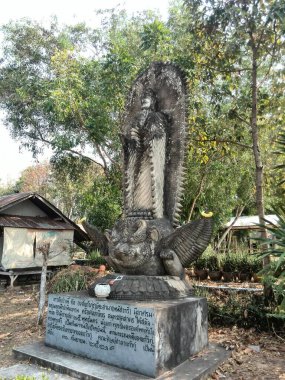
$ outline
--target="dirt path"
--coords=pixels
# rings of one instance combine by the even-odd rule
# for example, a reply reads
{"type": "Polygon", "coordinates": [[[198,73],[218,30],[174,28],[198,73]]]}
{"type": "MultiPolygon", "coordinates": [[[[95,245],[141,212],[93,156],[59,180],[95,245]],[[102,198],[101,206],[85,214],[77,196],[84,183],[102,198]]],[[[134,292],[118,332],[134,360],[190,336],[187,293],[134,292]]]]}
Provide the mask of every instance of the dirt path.
{"type": "Polygon", "coordinates": [[[43,338],[43,329],[39,329],[37,325],[37,308],[36,291],[33,291],[32,288],[26,289],[19,289],[17,286],[16,290],[11,291],[7,290],[4,293],[0,293],[0,311],[1,309],[0,318],[0,367],[6,367],[17,363],[19,362],[13,358],[12,348],[15,347],[20,346],[26,343],[38,340],[43,338]]]}
{"type": "MultiPolygon", "coordinates": [[[[248,380],[285,380],[285,341],[280,338],[264,333],[258,333],[252,329],[248,330],[233,328],[210,328],[209,333],[209,337],[212,342],[219,343],[231,351],[231,357],[212,375],[211,379],[248,380]]],[[[14,358],[12,352],[12,348],[22,345],[26,343],[42,339],[44,335],[44,329],[39,329],[36,324],[37,314],[37,308],[36,291],[30,287],[25,289],[17,288],[12,291],[6,291],[0,294],[0,367],[6,367],[18,363],[14,358]]]]}

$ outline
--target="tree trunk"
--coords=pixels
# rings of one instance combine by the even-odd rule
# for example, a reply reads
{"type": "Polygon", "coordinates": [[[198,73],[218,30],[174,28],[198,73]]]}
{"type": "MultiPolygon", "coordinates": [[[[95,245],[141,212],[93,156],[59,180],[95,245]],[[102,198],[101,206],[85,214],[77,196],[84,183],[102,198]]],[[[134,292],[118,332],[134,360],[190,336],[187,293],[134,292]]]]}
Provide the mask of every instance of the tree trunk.
{"type": "Polygon", "coordinates": [[[44,311],[46,295],[46,286],[47,270],[47,266],[50,248],[50,243],[47,243],[37,249],[42,253],[43,259],[40,287],[39,298],[38,313],[38,317],[37,321],[38,325],[42,325],[43,323],[44,311]]]}
{"type": "Polygon", "coordinates": [[[197,201],[201,194],[203,190],[204,184],[205,182],[206,172],[204,172],[201,179],[198,190],[197,191],[196,195],[193,200],[188,217],[187,222],[188,224],[191,221],[192,215],[197,201]]]}
{"type": "MultiPolygon", "coordinates": [[[[265,228],[265,224],[264,220],[265,214],[264,209],[263,186],[263,167],[260,150],[259,143],[259,136],[257,122],[257,49],[254,42],[253,37],[252,39],[252,96],[251,129],[253,145],[253,151],[255,163],[255,174],[256,196],[256,203],[257,211],[259,218],[259,223],[263,226],[261,229],[261,234],[262,238],[267,238],[267,232],[265,228]]],[[[265,264],[269,262],[269,258],[263,263],[265,264]]]]}
{"type": "Polygon", "coordinates": [[[244,209],[245,206],[240,206],[242,207],[238,207],[236,214],[236,215],[233,221],[225,231],[222,235],[217,244],[215,248],[216,252],[219,252],[220,247],[222,243],[225,239],[231,230],[234,224],[241,214],[244,209]]]}

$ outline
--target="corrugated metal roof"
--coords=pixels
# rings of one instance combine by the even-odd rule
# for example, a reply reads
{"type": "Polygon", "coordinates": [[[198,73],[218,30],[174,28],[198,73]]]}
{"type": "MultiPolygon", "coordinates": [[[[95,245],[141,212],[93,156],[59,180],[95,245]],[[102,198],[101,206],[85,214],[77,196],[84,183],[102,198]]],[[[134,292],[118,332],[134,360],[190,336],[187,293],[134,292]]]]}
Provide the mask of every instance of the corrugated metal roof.
{"type": "MultiPolygon", "coordinates": [[[[261,228],[258,226],[259,222],[259,217],[256,215],[252,216],[242,216],[238,218],[237,219],[233,225],[233,228],[261,228]]],[[[275,215],[266,215],[265,217],[267,226],[269,224],[278,225],[278,217],[275,215]]],[[[233,222],[235,218],[234,217],[230,219],[230,220],[225,226],[225,228],[229,227],[233,222]]]]}
{"type": "MultiPolygon", "coordinates": [[[[84,241],[89,241],[90,239],[87,234],[76,225],[72,220],[67,217],[56,207],[46,199],[38,194],[33,192],[28,192],[24,193],[17,193],[0,197],[0,211],[3,217],[3,212],[8,213],[9,208],[28,199],[45,212],[49,217],[49,222],[54,223],[55,219],[60,218],[62,222],[56,222],[66,226],[64,229],[74,229],[74,233],[75,243],[79,244],[84,241]]],[[[35,227],[29,227],[32,228],[37,228],[35,227]]],[[[44,228],[42,227],[36,227],[39,228],[44,228]]],[[[59,226],[59,224],[56,225],[59,226]]]]}
{"type": "Polygon", "coordinates": [[[18,216],[11,215],[0,215],[0,226],[3,227],[26,228],[38,229],[67,230],[74,230],[73,226],[69,224],[62,221],[54,220],[49,218],[43,217],[18,216]]]}
{"type": "Polygon", "coordinates": [[[35,194],[33,193],[14,193],[16,194],[11,194],[3,196],[0,197],[0,210],[8,205],[10,205],[18,202],[33,196],[35,194]]]}

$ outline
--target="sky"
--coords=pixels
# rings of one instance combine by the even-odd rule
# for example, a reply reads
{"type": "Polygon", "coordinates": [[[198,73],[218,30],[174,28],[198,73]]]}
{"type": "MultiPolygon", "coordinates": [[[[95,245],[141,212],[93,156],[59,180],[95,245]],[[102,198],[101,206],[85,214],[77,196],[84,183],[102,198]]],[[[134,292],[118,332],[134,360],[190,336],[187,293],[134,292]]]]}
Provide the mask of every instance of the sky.
{"type": "MultiPolygon", "coordinates": [[[[3,2],[1,7],[0,18],[0,26],[12,20],[17,20],[23,18],[29,18],[44,23],[48,21],[50,17],[56,15],[59,22],[65,24],[71,24],[83,21],[92,26],[96,24],[95,9],[102,9],[113,8],[118,5],[127,10],[130,14],[147,9],[158,10],[163,18],[167,19],[168,0],[145,0],[141,1],[137,0],[106,0],[102,1],[98,0],[11,0],[3,2]]],[[[21,171],[27,167],[36,163],[30,152],[20,148],[20,142],[16,142],[10,137],[9,132],[3,124],[3,114],[0,114],[0,186],[14,181],[19,178],[21,171]]],[[[40,159],[45,161],[50,156],[47,151],[40,159]]]]}

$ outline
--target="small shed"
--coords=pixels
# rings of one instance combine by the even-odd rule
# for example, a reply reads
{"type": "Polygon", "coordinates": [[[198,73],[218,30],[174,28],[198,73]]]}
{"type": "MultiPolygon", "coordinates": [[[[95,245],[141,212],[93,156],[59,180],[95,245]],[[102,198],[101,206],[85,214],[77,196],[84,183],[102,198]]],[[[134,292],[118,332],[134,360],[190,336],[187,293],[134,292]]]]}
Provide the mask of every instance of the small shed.
{"type": "MultiPolygon", "coordinates": [[[[256,238],[261,237],[261,228],[259,224],[259,218],[256,214],[251,216],[241,216],[237,218],[233,217],[225,224],[221,233],[230,228],[230,231],[227,236],[222,245],[222,250],[229,250],[233,249],[236,250],[239,248],[247,248],[249,252],[255,251],[257,246],[256,242],[256,238]]],[[[279,221],[277,215],[271,214],[269,215],[265,215],[265,226],[278,226],[279,221]]]]}
{"type": "Polygon", "coordinates": [[[89,241],[88,235],[45,198],[35,193],[18,193],[0,197],[0,270],[4,271],[33,269],[42,267],[43,258],[38,248],[45,242],[50,242],[50,252],[48,262],[48,267],[55,267],[69,265],[71,262],[71,250],[74,243],[81,246],[84,241],[89,241]]]}

